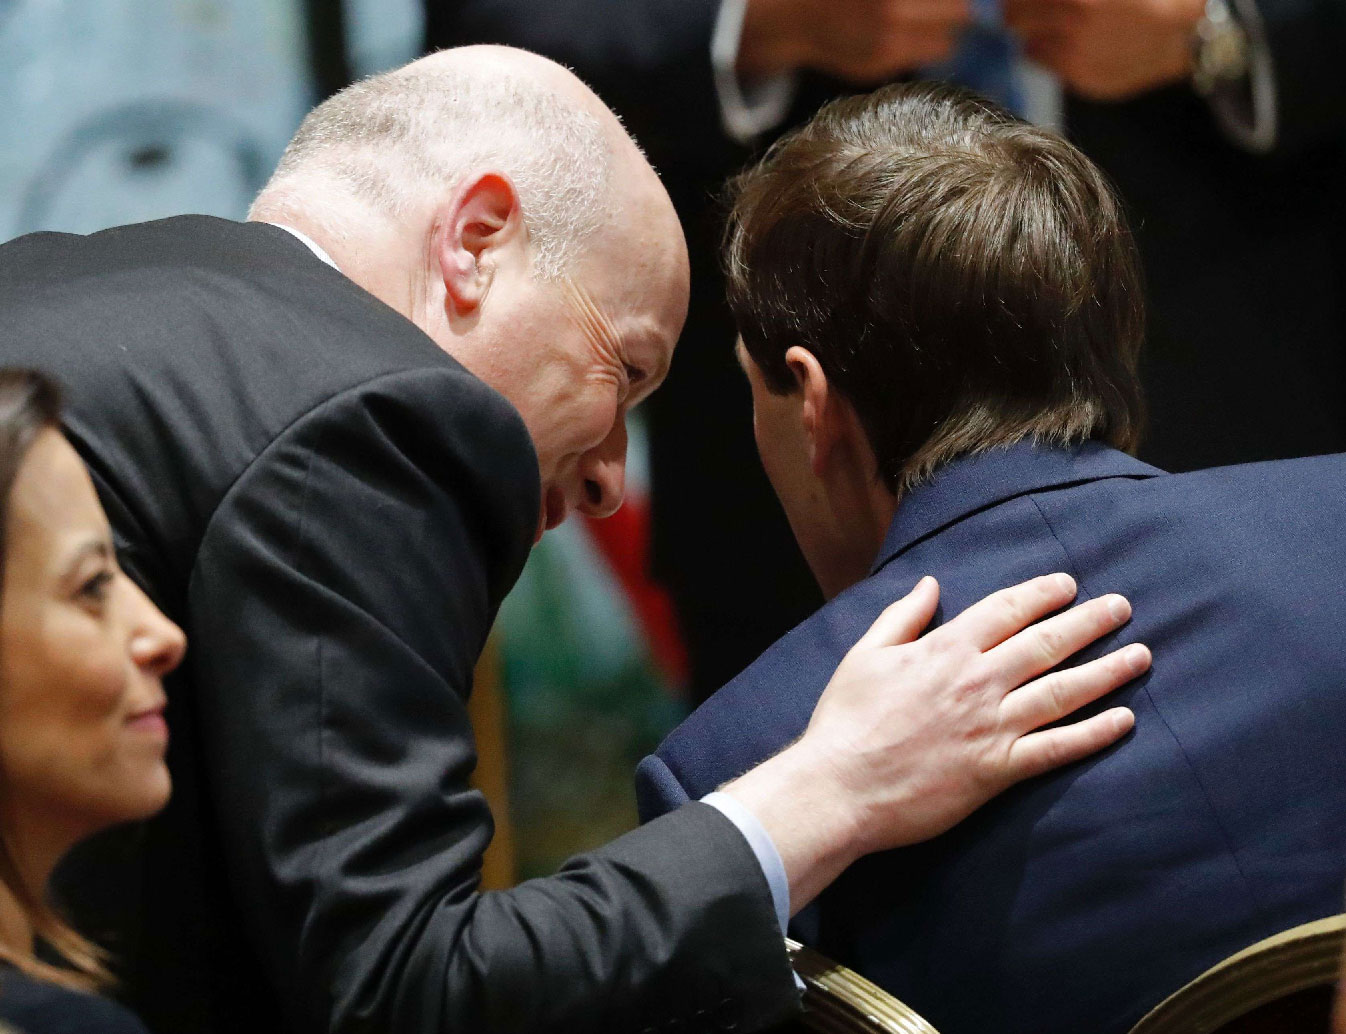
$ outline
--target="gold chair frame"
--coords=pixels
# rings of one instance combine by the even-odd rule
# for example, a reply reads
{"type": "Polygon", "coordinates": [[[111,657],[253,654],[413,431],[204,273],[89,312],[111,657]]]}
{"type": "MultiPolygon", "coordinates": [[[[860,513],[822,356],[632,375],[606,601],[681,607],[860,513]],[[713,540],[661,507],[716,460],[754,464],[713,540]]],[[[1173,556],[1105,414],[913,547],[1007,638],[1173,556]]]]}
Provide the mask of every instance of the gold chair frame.
{"type": "Polygon", "coordinates": [[[853,971],[788,938],[786,942],[793,968],[805,984],[803,999],[804,1013],[797,1023],[797,1027],[822,1034],[938,1034],[935,1028],[902,1002],[853,971]]]}
{"type": "Polygon", "coordinates": [[[1297,992],[1330,985],[1337,980],[1346,936],[1346,915],[1336,915],[1295,927],[1254,944],[1219,963],[1164,1000],[1132,1029],[1131,1034],[1208,1034],[1258,1008],[1297,992]]]}

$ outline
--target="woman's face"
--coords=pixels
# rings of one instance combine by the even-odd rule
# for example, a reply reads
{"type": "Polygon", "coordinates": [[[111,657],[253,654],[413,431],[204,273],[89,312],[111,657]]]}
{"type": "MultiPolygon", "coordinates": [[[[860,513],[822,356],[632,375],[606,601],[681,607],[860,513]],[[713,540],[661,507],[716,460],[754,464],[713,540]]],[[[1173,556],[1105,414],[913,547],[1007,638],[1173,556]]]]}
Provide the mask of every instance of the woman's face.
{"type": "Polygon", "coordinates": [[[161,678],[182,660],[185,637],[118,568],[107,521],[82,461],[60,433],[48,428],[35,440],[20,466],[11,494],[0,610],[0,780],[8,820],[17,826],[16,835],[52,844],[74,841],[105,826],[150,815],[166,804],[171,786],[164,758],[167,741],[161,678]]]}

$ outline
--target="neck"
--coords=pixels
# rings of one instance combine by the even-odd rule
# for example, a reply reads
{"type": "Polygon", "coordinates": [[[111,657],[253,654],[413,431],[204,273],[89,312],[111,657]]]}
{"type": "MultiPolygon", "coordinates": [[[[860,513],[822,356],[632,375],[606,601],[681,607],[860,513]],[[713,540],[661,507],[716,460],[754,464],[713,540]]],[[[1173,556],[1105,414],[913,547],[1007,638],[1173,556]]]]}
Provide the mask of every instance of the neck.
{"type": "Polygon", "coordinates": [[[851,469],[843,486],[835,486],[829,491],[835,528],[833,556],[821,563],[812,565],[824,598],[829,600],[866,577],[881,547],[898,505],[898,499],[869,471],[858,466],[851,469]]]}
{"type": "Polygon", "coordinates": [[[27,958],[34,954],[35,946],[35,936],[33,927],[12,889],[0,880],[0,942],[14,957],[27,958]]]}
{"type": "MultiPolygon", "coordinates": [[[[60,824],[48,821],[24,822],[24,815],[8,815],[6,843],[14,870],[10,877],[18,879],[30,899],[42,900],[47,884],[58,861],[81,837],[66,830],[60,824]]],[[[0,880],[0,943],[22,958],[33,955],[35,932],[29,915],[21,903],[20,897],[7,880],[0,880]]]]}
{"type": "Polygon", "coordinates": [[[424,305],[423,277],[415,274],[424,266],[424,247],[408,240],[401,225],[362,208],[353,202],[340,218],[339,232],[333,230],[330,220],[316,218],[306,210],[283,204],[257,206],[250,218],[291,228],[302,233],[323,249],[345,276],[396,311],[420,325],[424,305]]]}

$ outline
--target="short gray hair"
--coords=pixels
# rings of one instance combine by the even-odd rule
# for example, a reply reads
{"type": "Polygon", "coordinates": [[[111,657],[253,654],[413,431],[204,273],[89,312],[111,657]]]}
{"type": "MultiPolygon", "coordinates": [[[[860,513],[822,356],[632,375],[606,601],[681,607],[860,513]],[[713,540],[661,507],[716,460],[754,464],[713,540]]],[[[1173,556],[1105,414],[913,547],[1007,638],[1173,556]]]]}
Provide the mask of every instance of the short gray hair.
{"type": "MultiPolygon", "coordinates": [[[[359,81],[320,104],[303,121],[253,208],[253,214],[302,210],[320,220],[303,191],[288,189],[314,173],[335,180],[355,198],[394,219],[427,198],[450,188],[471,171],[491,164],[510,177],[516,187],[528,232],[535,275],[549,280],[563,275],[582,243],[602,224],[612,167],[612,148],[599,119],[539,81],[495,67],[485,71],[424,61],[359,81]]],[[[330,229],[342,237],[340,214],[331,212],[330,229]]]]}

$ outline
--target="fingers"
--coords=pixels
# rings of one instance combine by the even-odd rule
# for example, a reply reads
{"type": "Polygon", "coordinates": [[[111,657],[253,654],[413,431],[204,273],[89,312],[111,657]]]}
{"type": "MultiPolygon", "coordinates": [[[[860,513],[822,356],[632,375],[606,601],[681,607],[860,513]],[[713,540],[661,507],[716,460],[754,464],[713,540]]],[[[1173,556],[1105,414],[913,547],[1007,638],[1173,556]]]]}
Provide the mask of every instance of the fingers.
{"type": "Polygon", "coordinates": [[[975,604],[934,632],[932,636],[968,639],[979,651],[986,651],[1002,643],[1034,622],[1069,603],[1075,597],[1076,585],[1070,576],[1058,573],[1037,578],[997,592],[975,604]]]}
{"type": "Polygon", "coordinates": [[[971,0],[905,0],[893,5],[875,25],[881,31],[895,32],[908,31],[925,26],[937,26],[956,27],[966,24],[971,20],[973,14],[971,0]]]}
{"type": "Polygon", "coordinates": [[[885,608],[870,628],[852,649],[872,648],[909,643],[916,639],[932,619],[939,600],[939,586],[934,578],[927,576],[922,578],[906,596],[885,608]]]}
{"type": "Polygon", "coordinates": [[[1002,704],[1001,712],[1007,725],[1014,730],[1025,732],[1053,723],[1122,686],[1149,669],[1151,662],[1150,650],[1142,644],[1131,645],[1076,667],[1052,673],[1009,694],[1002,704]]]}
{"type": "Polygon", "coordinates": [[[1012,3],[1006,6],[1005,18],[1007,26],[1021,36],[1030,40],[1046,36],[1066,35],[1080,21],[1080,12],[1074,5],[1042,3],[1012,3]]]}
{"type": "Polygon", "coordinates": [[[806,64],[851,82],[864,84],[876,83],[913,70],[921,65],[940,61],[948,57],[955,49],[962,25],[932,25],[928,27],[919,26],[896,33],[874,37],[858,45],[839,49],[830,45],[806,64]]]}
{"type": "Polygon", "coordinates": [[[941,61],[950,56],[955,49],[959,36],[959,30],[946,28],[910,32],[903,38],[900,59],[893,64],[904,68],[941,61]]]}
{"type": "Polygon", "coordinates": [[[1119,628],[1129,620],[1131,613],[1130,603],[1120,595],[1110,594],[1079,605],[1032,626],[1013,636],[997,647],[987,652],[987,658],[1009,681],[1008,686],[1018,686],[1058,665],[1099,638],[1119,628]]]}
{"type": "Polygon", "coordinates": [[[1117,741],[1134,727],[1134,715],[1128,708],[1121,707],[1111,709],[1084,721],[1063,727],[1040,731],[1019,738],[1011,747],[1006,773],[1011,783],[1022,781],[1085,758],[1117,741]]]}

